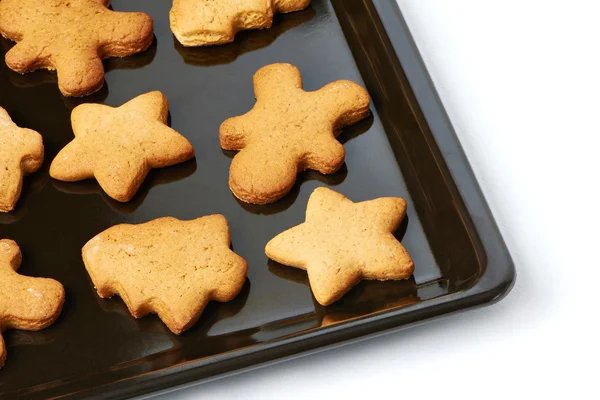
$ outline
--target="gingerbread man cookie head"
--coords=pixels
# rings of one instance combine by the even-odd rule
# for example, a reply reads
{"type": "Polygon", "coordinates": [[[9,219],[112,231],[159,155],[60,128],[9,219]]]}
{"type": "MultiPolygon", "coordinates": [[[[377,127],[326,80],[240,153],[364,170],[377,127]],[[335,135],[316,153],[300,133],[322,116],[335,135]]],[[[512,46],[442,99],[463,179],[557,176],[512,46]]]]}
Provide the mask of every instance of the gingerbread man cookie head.
{"type": "Polygon", "coordinates": [[[146,50],[153,41],[153,23],[151,17],[144,13],[116,12],[107,8],[110,2],[105,0],[3,0],[0,3],[0,34],[18,43],[6,54],[7,67],[19,73],[24,73],[43,68],[57,71],[59,88],[64,96],[82,96],[100,90],[104,81],[104,70],[101,59],[112,57],[122,57],[146,50]]]}
{"type": "MultiPolygon", "coordinates": [[[[64,288],[60,283],[52,279],[28,277],[20,275],[16,272],[20,266],[22,258],[18,245],[12,240],[2,239],[0,243],[0,332],[10,328],[35,331],[45,328],[53,323],[59,317],[64,301],[64,288]]],[[[6,349],[2,338],[0,335],[0,368],[4,363],[6,356],[6,349]]]]}
{"type": "Polygon", "coordinates": [[[365,89],[353,82],[344,80],[331,83],[314,92],[305,92],[302,87],[302,80],[299,70],[291,64],[273,64],[260,69],[254,76],[254,88],[257,101],[252,110],[241,116],[228,119],[220,126],[220,143],[224,150],[241,150],[233,159],[230,170],[229,184],[234,195],[243,201],[255,204],[266,204],[276,201],[288,193],[294,185],[297,173],[307,169],[313,169],[325,174],[334,173],[343,165],[345,153],[344,147],[336,138],[342,128],[355,123],[369,115],[369,96],[365,89]]]}
{"type": "Polygon", "coordinates": [[[7,112],[0,106],[0,212],[8,212],[13,210],[20,196],[21,192],[23,177],[35,172],[41,167],[43,162],[44,148],[41,135],[35,131],[29,129],[21,128],[14,124],[7,112]]]}

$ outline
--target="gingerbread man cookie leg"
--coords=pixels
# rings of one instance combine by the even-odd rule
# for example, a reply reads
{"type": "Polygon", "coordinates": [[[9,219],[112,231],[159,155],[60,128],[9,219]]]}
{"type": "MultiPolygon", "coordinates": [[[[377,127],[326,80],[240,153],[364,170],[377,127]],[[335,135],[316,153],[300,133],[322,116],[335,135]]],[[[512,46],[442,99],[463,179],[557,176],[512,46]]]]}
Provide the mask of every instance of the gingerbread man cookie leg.
{"type": "Polygon", "coordinates": [[[0,212],[8,212],[13,210],[20,196],[21,192],[23,177],[33,173],[40,169],[43,163],[44,149],[41,135],[35,131],[29,129],[21,128],[14,124],[7,112],[0,106],[0,212]]]}
{"type": "Polygon", "coordinates": [[[357,122],[369,115],[370,100],[367,91],[357,84],[349,81],[339,81],[331,83],[315,92],[305,92],[302,88],[302,80],[299,70],[290,64],[272,64],[262,68],[254,75],[254,89],[257,101],[252,110],[243,115],[225,120],[220,128],[220,140],[222,148],[228,150],[241,150],[234,158],[231,165],[229,183],[233,194],[242,201],[254,204],[266,204],[276,201],[287,194],[295,182],[297,173],[307,169],[313,169],[325,174],[334,173],[343,165],[345,153],[343,146],[335,138],[343,127],[357,122]]]}
{"type": "MultiPolygon", "coordinates": [[[[2,239],[0,243],[0,332],[10,328],[34,331],[40,330],[49,326],[57,319],[61,312],[65,297],[64,288],[60,283],[52,279],[27,277],[20,275],[16,272],[20,267],[22,258],[18,245],[12,240],[2,239]]],[[[0,334],[0,368],[4,363],[6,356],[6,349],[0,334]]]]}
{"type": "Polygon", "coordinates": [[[272,0],[272,8],[274,14],[281,13],[288,13],[302,10],[306,8],[310,5],[311,0],[272,0]]]}
{"type": "Polygon", "coordinates": [[[268,257],[277,262],[294,267],[307,270],[311,288],[316,299],[321,305],[329,305],[339,299],[362,279],[387,280],[407,279],[412,275],[414,268],[413,261],[404,247],[392,234],[398,228],[406,213],[406,202],[400,198],[382,198],[358,203],[354,203],[337,192],[324,188],[316,188],[308,202],[305,222],[278,235],[268,243],[265,250],[268,257]]]}
{"type": "MultiPolygon", "coordinates": [[[[104,68],[101,60],[96,54],[95,49],[79,49],[67,57],[61,55],[53,57],[52,68],[57,70],[58,86],[60,91],[64,96],[71,97],[79,97],[93,93],[99,90],[104,84],[104,68]]],[[[7,57],[7,65],[12,68],[10,63],[7,57]]]]}

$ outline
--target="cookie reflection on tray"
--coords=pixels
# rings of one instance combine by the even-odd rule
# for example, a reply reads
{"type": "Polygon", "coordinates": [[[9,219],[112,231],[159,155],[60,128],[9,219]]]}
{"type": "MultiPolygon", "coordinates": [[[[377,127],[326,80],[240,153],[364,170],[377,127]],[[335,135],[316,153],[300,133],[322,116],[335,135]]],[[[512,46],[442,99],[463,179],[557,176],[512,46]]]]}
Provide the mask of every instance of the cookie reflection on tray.
{"type": "MultiPolygon", "coordinates": [[[[116,295],[109,299],[102,299],[93,291],[99,305],[104,312],[116,313],[123,317],[122,323],[129,325],[135,329],[146,338],[154,338],[156,342],[164,343],[166,339],[171,345],[162,350],[143,358],[143,363],[148,370],[154,370],[183,362],[188,359],[222,352],[229,348],[247,346],[254,343],[250,334],[237,336],[240,332],[227,333],[216,336],[210,336],[209,332],[213,326],[221,320],[233,317],[239,313],[245,305],[250,292],[250,282],[247,278],[241,291],[235,299],[229,302],[221,303],[214,301],[209,302],[199,319],[193,326],[181,335],[174,335],[156,315],[148,315],[139,319],[133,317],[122,300],[116,295]],[[189,345],[190,341],[197,344],[198,340],[206,344],[198,349],[189,345]],[[207,354],[192,354],[187,352],[199,350],[207,354]]],[[[94,289],[90,280],[90,290],[94,289]]]]}
{"type": "MultiPolygon", "coordinates": [[[[321,326],[325,326],[376,313],[416,303],[421,300],[417,295],[417,287],[413,276],[407,280],[387,281],[380,281],[364,280],[355,286],[338,301],[326,307],[319,304],[313,296],[313,302],[316,316],[321,326]]],[[[283,265],[269,259],[268,264],[269,271],[279,277],[300,284],[306,285],[310,294],[310,285],[306,271],[296,268],[283,265]]]]}
{"type": "Polygon", "coordinates": [[[268,46],[272,43],[283,33],[311,20],[316,14],[314,10],[310,7],[304,10],[287,14],[279,14],[275,16],[272,27],[268,29],[243,31],[238,33],[235,38],[234,42],[228,44],[198,47],[184,47],[173,35],[174,46],[183,58],[186,64],[198,66],[212,66],[222,64],[227,64],[232,62],[242,55],[248,52],[255,51],[268,46]]]}
{"type": "Polygon", "coordinates": [[[154,186],[166,184],[184,179],[192,175],[196,170],[197,166],[195,158],[187,162],[169,167],[158,169],[152,169],[149,173],[136,194],[129,202],[123,203],[117,201],[111,198],[105,193],[96,180],[88,179],[77,182],[64,182],[53,179],[52,183],[55,188],[61,192],[69,194],[86,195],[93,194],[100,195],[105,202],[115,211],[122,214],[131,214],[142,204],[147,195],[154,186]]]}

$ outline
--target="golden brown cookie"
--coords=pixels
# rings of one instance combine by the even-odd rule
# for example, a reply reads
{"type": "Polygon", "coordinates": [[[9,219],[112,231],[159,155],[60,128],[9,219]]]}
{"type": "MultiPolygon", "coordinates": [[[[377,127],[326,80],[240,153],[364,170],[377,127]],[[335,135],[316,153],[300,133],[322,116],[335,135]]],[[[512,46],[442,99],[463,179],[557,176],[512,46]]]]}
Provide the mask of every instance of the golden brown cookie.
{"type": "Polygon", "coordinates": [[[59,88],[64,96],[84,96],[100,89],[104,81],[104,71],[102,59],[112,57],[123,57],[146,50],[153,41],[153,21],[149,15],[139,12],[116,12],[108,9],[110,0],[1,0],[0,5],[0,34],[9,39],[18,42],[6,55],[6,62],[9,68],[19,73],[24,73],[43,68],[57,71],[59,88]]]}
{"type": "Polygon", "coordinates": [[[8,212],[13,210],[20,196],[22,186],[23,176],[31,174],[39,170],[43,162],[44,152],[44,148],[41,135],[37,132],[30,129],[21,128],[14,124],[7,112],[0,106],[0,212],[8,212]]]}
{"type": "MultiPolygon", "coordinates": [[[[9,329],[16,329],[34,331],[40,330],[49,326],[57,319],[61,312],[65,297],[64,287],[54,279],[28,277],[20,275],[16,272],[21,265],[22,257],[18,246],[13,240],[3,239],[0,243],[0,332],[9,329]]],[[[0,368],[4,365],[6,357],[6,349],[1,334],[0,336],[0,368]]]]}
{"type": "Polygon", "coordinates": [[[313,169],[325,174],[334,173],[343,165],[345,155],[344,146],[335,139],[343,128],[369,116],[369,96],[365,89],[352,81],[337,81],[329,84],[317,91],[307,92],[302,89],[302,80],[299,70],[291,64],[273,64],[262,68],[254,75],[254,89],[257,100],[253,109],[244,115],[228,119],[220,127],[220,146],[226,150],[243,150],[233,158],[230,170],[229,185],[234,195],[244,202],[255,204],[265,204],[273,202],[285,196],[293,187],[297,173],[307,169],[313,169]]]}
{"type": "Polygon", "coordinates": [[[270,28],[273,22],[273,14],[287,13],[304,9],[309,6],[311,0],[247,0],[225,1],[203,0],[173,0],[173,4],[170,14],[170,26],[175,36],[182,45],[188,47],[198,46],[215,45],[233,42],[237,32],[242,30],[270,28]]]}
{"type": "Polygon", "coordinates": [[[150,169],[171,166],[188,160],[194,157],[194,149],[187,139],[166,125],[168,116],[168,101],[161,92],[153,91],[139,96],[117,108],[96,104],[81,104],[72,111],[71,120],[75,139],[62,149],[53,161],[50,168],[51,177],[63,181],[71,182],[91,178],[95,178],[106,193],[115,200],[127,202],[135,195],[150,169]]]}
{"type": "Polygon", "coordinates": [[[246,261],[230,249],[230,236],[227,221],[223,215],[212,215],[185,222],[171,217],[160,218],[140,225],[121,224],[110,228],[93,238],[83,247],[82,254],[84,263],[100,297],[105,298],[118,294],[123,300],[134,317],[140,318],[150,313],[157,313],[172,332],[179,334],[188,329],[196,322],[209,301],[227,302],[233,300],[241,290],[246,278],[247,270],[246,261]]]}
{"type": "Polygon", "coordinates": [[[338,300],[362,279],[371,280],[392,280],[407,279],[412,275],[414,268],[413,261],[406,250],[393,234],[405,216],[406,202],[400,198],[382,198],[358,203],[354,203],[342,195],[332,190],[323,187],[315,189],[308,202],[305,222],[278,235],[267,244],[266,253],[269,258],[280,263],[306,270],[314,296],[320,304],[326,306],[338,300]]]}

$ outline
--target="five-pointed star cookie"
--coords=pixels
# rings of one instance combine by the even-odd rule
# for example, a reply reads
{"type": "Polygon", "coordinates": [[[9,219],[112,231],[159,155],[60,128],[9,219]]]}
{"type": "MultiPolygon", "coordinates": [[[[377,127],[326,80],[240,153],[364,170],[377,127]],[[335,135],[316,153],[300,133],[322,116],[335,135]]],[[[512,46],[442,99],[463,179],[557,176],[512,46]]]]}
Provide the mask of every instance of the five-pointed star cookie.
{"type": "Polygon", "coordinates": [[[173,0],[173,4],[170,14],[170,23],[172,31],[181,44],[187,47],[213,45],[228,43],[233,41],[237,32],[242,30],[270,28],[273,22],[273,14],[287,13],[304,9],[310,4],[310,0],[247,0],[225,1],[201,0],[173,0]]]}
{"type": "Polygon", "coordinates": [[[42,166],[44,153],[44,148],[41,135],[35,131],[29,129],[21,128],[14,124],[6,111],[0,107],[0,212],[8,212],[13,210],[20,196],[22,186],[23,176],[34,173],[42,166]]]}
{"type": "Polygon", "coordinates": [[[229,302],[238,295],[246,279],[247,265],[244,259],[230,250],[230,236],[227,221],[223,215],[212,215],[189,221],[181,221],[171,217],[162,218],[139,225],[121,224],[108,229],[90,240],[82,249],[84,263],[100,297],[105,298],[117,294],[123,299],[134,317],[140,318],[151,312],[157,313],[172,332],[179,334],[188,329],[196,322],[209,301],[229,302]]]}
{"type": "Polygon", "coordinates": [[[291,64],[273,64],[262,68],[254,75],[254,90],[257,101],[253,109],[244,115],[228,119],[220,126],[220,137],[221,147],[226,150],[241,150],[233,159],[230,170],[229,185],[234,195],[242,201],[255,204],[265,204],[273,202],[286,195],[293,186],[298,172],[308,169],[316,170],[324,174],[331,174],[338,170],[344,162],[345,153],[343,145],[335,139],[344,126],[353,124],[369,115],[369,96],[365,89],[352,81],[336,81],[314,92],[307,92],[302,89],[302,80],[299,70],[291,64]]]}
{"type": "Polygon", "coordinates": [[[337,192],[322,187],[316,189],[311,196],[308,203],[305,222],[278,235],[267,244],[266,253],[269,258],[283,264],[307,270],[311,288],[316,299],[320,304],[326,306],[338,300],[362,279],[390,280],[407,279],[412,275],[414,268],[413,262],[407,251],[393,235],[394,231],[398,228],[406,213],[406,202],[400,198],[382,198],[358,203],[354,203],[337,192]]]}
{"type": "Polygon", "coordinates": [[[153,23],[151,17],[145,13],[117,12],[108,9],[110,0],[1,0],[0,5],[0,33],[5,37],[19,43],[6,53],[6,62],[9,68],[22,74],[41,68],[57,70],[60,91],[66,96],[84,96],[100,89],[104,81],[104,70],[101,59],[111,57],[123,57],[146,50],[153,41],[153,23]]]}
{"type": "Polygon", "coordinates": [[[73,110],[71,117],[75,139],[62,149],[53,161],[50,168],[50,175],[55,179],[72,182],[95,177],[102,188],[113,199],[123,202],[129,201],[138,190],[150,169],[171,166],[188,160],[194,157],[194,149],[187,139],[166,125],[168,114],[168,101],[161,92],[153,91],[139,96],[117,108],[95,104],[82,104],[73,110]]]}
{"type": "MultiPolygon", "coordinates": [[[[63,286],[53,279],[28,277],[20,275],[16,272],[20,266],[22,258],[18,245],[12,240],[2,239],[0,243],[0,332],[9,329],[17,329],[35,331],[48,327],[57,319],[61,312],[64,301],[65,294],[63,286]]],[[[6,357],[6,349],[1,334],[0,336],[0,368],[4,365],[6,357]]]]}

